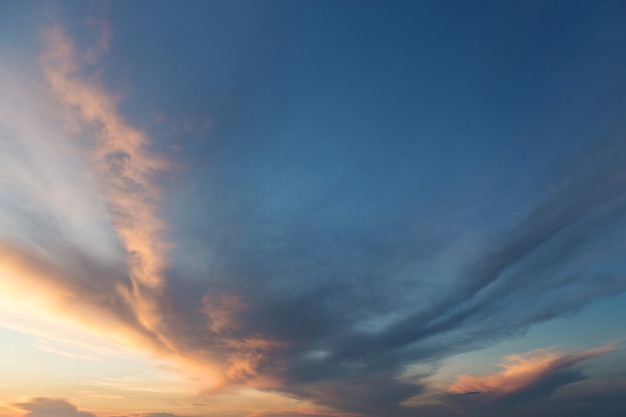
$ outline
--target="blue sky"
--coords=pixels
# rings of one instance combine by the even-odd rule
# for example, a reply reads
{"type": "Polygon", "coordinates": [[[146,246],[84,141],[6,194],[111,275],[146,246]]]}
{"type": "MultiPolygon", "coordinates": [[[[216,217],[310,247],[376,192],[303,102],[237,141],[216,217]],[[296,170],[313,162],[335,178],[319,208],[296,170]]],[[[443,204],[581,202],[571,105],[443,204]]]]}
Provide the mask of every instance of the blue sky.
{"type": "Polygon", "coordinates": [[[623,415],[624,391],[625,234],[626,144],[624,137],[626,45],[625,5],[618,1],[436,1],[386,3],[365,1],[41,2],[0,2],[0,289],[0,336],[7,361],[0,375],[0,416],[42,417],[54,412],[72,416],[242,416],[247,417],[457,415],[623,415]]]}

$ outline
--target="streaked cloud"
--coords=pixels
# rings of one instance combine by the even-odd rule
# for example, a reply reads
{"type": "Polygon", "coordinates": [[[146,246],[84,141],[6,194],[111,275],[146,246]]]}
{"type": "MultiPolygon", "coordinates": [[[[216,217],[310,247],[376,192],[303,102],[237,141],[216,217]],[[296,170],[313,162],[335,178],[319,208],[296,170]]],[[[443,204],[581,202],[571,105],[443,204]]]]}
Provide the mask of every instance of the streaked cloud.
{"type": "MultiPolygon", "coordinates": [[[[162,412],[118,412],[133,417],[171,417],[223,411],[237,417],[409,417],[429,410],[436,416],[459,412],[493,414],[493,406],[519,414],[535,399],[549,410],[556,390],[586,380],[580,365],[614,350],[612,344],[571,354],[548,348],[506,358],[502,371],[484,376],[462,375],[449,387],[445,397],[431,396],[430,378],[444,358],[490,345],[626,289],[622,249],[626,243],[626,147],[621,130],[609,132],[601,142],[599,129],[589,129],[586,148],[569,154],[568,164],[540,171],[547,186],[534,188],[496,223],[498,192],[510,184],[499,185],[486,196],[441,187],[440,193],[414,184],[415,178],[464,175],[467,167],[415,169],[419,162],[402,154],[414,144],[385,143],[385,149],[375,140],[340,139],[352,135],[316,133],[317,139],[273,131],[240,139],[229,131],[219,116],[200,111],[171,121],[169,115],[150,115],[148,125],[141,125],[141,111],[125,108],[125,99],[106,76],[108,54],[114,53],[115,27],[102,19],[89,20],[93,38],[87,43],[57,21],[42,31],[38,66],[23,73],[3,62],[0,71],[0,171],[0,325],[36,336],[35,348],[65,358],[95,361],[131,350],[160,361],[159,370],[93,378],[75,391],[94,401],[167,396],[173,407],[162,412]],[[154,121],[165,132],[182,132],[191,137],[223,134],[216,152],[162,138],[155,144],[149,125],[154,121]],[[165,154],[175,149],[176,165],[165,154]],[[482,215],[464,214],[469,206],[482,215]]],[[[108,417],[101,412],[81,411],[68,399],[37,398],[14,405],[31,417],[108,417]]],[[[595,394],[586,392],[579,400],[592,405],[595,394]]],[[[228,114],[236,126],[240,114],[228,114]]]]}
{"type": "MultiPolygon", "coordinates": [[[[26,276],[41,292],[32,301],[104,334],[112,333],[123,343],[178,361],[181,371],[207,382],[206,395],[246,387],[272,390],[347,412],[401,415],[412,412],[401,404],[424,390],[420,376],[409,381],[401,377],[405,364],[432,361],[479,346],[571,310],[626,286],[622,276],[610,274],[599,280],[589,266],[571,259],[595,241],[585,237],[588,230],[600,231],[621,223],[622,191],[626,188],[620,156],[623,146],[617,137],[609,140],[603,149],[593,149],[586,157],[586,163],[574,168],[567,183],[557,181],[552,191],[542,196],[520,221],[491,240],[481,242],[481,251],[461,265],[448,286],[431,286],[426,299],[419,284],[431,278],[410,273],[427,265],[436,272],[446,261],[447,249],[424,256],[409,247],[414,245],[410,230],[385,230],[384,224],[369,224],[367,230],[347,219],[334,240],[328,234],[336,225],[320,218],[316,228],[299,221],[299,209],[284,218],[266,217],[260,209],[250,208],[243,219],[226,216],[217,220],[238,238],[224,247],[219,263],[209,267],[210,281],[185,278],[185,265],[167,261],[170,244],[164,240],[165,225],[156,208],[164,195],[158,180],[172,167],[152,150],[146,133],[130,125],[118,110],[120,98],[108,92],[99,77],[83,73],[84,59],[62,27],[56,24],[46,30],[42,69],[53,98],[61,104],[62,119],[74,122],[62,132],[74,140],[65,144],[95,175],[93,198],[101,200],[126,259],[125,268],[98,263],[70,242],[55,240],[43,241],[44,255],[5,243],[5,274],[26,276]],[[46,259],[63,249],[63,266],[46,259]],[[519,285],[523,277],[535,277],[538,285],[519,285]],[[536,308],[530,310],[523,307],[531,298],[536,308]],[[82,259],[83,269],[78,269],[73,259],[82,259]]],[[[89,65],[97,64],[100,53],[89,52],[89,65]]],[[[94,46],[104,52],[104,40],[94,46]]],[[[219,234],[209,244],[221,244],[219,234]]],[[[5,280],[10,290],[16,281],[5,280]]],[[[321,200],[334,198],[321,192],[321,200]]]]}
{"type": "Polygon", "coordinates": [[[8,203],[6,214],[13,208],[21,219],[30,212],[30,221],[13,221],[4,231],[2,284],[7,294],[21,291],[22,284],[32,289],[28,298],[14,298],[23,306],[50,311],[120,341],[143,344],[149,352],[171,349],[158,333],[159,310],[155,303],[163,283],[162,271],[168,246],[160,237],[164,225],[155,212],[160,193],[157,183],[158,174],[169,167],[164,160],[147,152],[149,140],[143,132],[128,125],[116,108],[118,99],[105,91],[96,77],[83,74],[83,66],[96,64],[107,48],[109,33],[105,22],[99,22],[98,40],[85,55],[76,52],[73,43],[59,25],[45,29],[45,51],[41,59],[43,73],[50,90],[23,82],[24,77],[6,72],[24,89],[6,84],[12,94],[6,98],[25,113],[19,116],[3,105],[3,125],[7,149],[3,172],[8,187],[23,185],[23,189],[4,188],[4,198],[10,198],[9,192],[19,197],[8,203]],[[40,100],[45,104],[33,110],[21,105],[22,100],[40,100]],[[52,187],[46,190],[35,184],[43,177],[52,187]],[[11,228],[18,238],[9,243],[11,228]],[[125,255],[120,260],[119,244],[125,255]],[[29,163],[34,169],[23,169],[29,163]],[[37,223],[42,227],[29,229],[37,223]],[[105,237],[98,242],[99,234],[105,237]]]}
{"type": "MultiPolygon", "coordinates": [[[[167,166],[163,160],[149,154],[147,147],[149,140],[143,132],[130,126],[117,111],[117,99],[106,92],[96,82],[85,78],[81,71],[81,63],[74,50],[74,45],[58,24],[46,30],[44,34],[46,48],[42,58],[43,72],[52,90],[69,113],[75,117],[95,139],[89,146],[93,148],[93,159],[116,232],[125,249],[132,288],[126,291],[123,287],[117,288],[131,303],[140,322],[150,329],[158,325],[158,312],[146,292],[161,285],[167,245],[162,240],[163,223],[156,213],[156,205],[159,194],[155,176],[167,166]]],[[[105,40],[98,41],[98,46],[106,48],[109,31],[105,30],[100,34],[105,40]]]]}

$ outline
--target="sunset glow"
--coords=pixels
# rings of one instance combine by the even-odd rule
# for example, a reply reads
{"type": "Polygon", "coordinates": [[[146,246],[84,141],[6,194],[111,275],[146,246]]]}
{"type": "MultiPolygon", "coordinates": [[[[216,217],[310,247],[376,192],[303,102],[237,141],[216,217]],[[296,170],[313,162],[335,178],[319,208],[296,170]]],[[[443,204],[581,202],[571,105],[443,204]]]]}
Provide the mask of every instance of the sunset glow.
{"type": "Polygon", "coordinates": [[[336,1],[7,1],[0,1],[0,401],[0,417],[485,417],[624,416],[626,412],[626,256],[626,57],[626,4],[618,1],[336,1]]]}

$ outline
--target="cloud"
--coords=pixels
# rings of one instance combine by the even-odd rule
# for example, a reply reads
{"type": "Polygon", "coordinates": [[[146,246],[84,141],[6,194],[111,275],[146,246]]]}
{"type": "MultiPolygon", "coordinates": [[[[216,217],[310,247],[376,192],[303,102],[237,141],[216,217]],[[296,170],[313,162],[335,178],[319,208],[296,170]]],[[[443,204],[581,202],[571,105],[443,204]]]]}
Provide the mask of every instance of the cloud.
{"type": "Polygon", "coordinates": [[[68,321],[98,330],[104,334],[109,333],[109,337],[119,341],[128,340],[156,351],[160,349],[158,342],[152,333],[137,322],[133,310],[122,297],[116,296],[115,285],[119,283],[114,279],[100,279],[104,277],[115,278],[115,271],[108,272],[106,266],[99,271],[97,262],[92,261],[88,268],[78,268],[74,265],[63,266],[43,255],[39,255],[5,242],[0,242],[2,266],[0,268],[0,287],[3,291],[4,303],[2,310],[13,310],[15,316],[27,314],[47,317],[47,312],[53,311],[56,316],[64,317],[63,321],[68,321]]]}
{"type": "Polygon", "coordinates": [[[616,349],[616,345],[607,345],[596,348],[569,354],[558,352],[553,349],[542,349],[529,352],[525,354],[507,356],[501,366],[503,370],[499,373],[478,377],[470,375],[462,375],[448,388],[448,392],[458,395],[470,393],[476,394],[475,399],[492,401],[496,400],[506,403],[522,402],[537,398],[549,396],[560,387],[583,380],[585,377],[580,370],[571,369],[580,362],[603,355],[616,349]]]}
{"type": "Polygon", "coordinates": [[[0,133],[3,137],[3,180],[0,198],[7,202],[0,217],[3,226],[0,242],[4,262],[0,282],[6,293],[21,292],[23,285],[30,285],[29,296],[6,301],[17,311],[46,310],[64,321],[72,321],[125,345],[142,346],[149,352],[172,350],[158,330],[160,310],[156,305],[162,286],[167,244],[159,237],[164,225],[155,212],[160,193],[156,178],[167,166],[163,159],[148,152],[149,139],[142,131],[129,125],[117,110],[117,98],[106,92],[95,75],[89,76],[83,71],[88,65],[94,65],[108,47],[109,30],[105,22],[97,22],[99,40],[85,56],[76,52],[73,43],[60,26],[54,25],[45,30],[45,51],[41,59],[42,71],[49,90],[5,66],[7,95],[0,105],[0,133]],[[39,103],[33,109],[28,103],[39,103]]]}
{"type": "MultiPolygon", "coordinates": [[[[43,73],[54,95],[65,108],[65,112],[79,122],[82,131],[93,137],[91,156],[116,233],[126,252],[129,277],[132,284],[131,288],[118,287],[118,292],[129,300],[137,318],[146,328],[153,329],[158,326],[161,313],[154,304],[152,292],[163,285],[162,272],[165,266],[167,246],[162,239],[164,224],[157,214],[156,205],[161,194],[157,182],[157,175],[168,167],[165,161],[148,152],[149,140],[145,133],[129,125],[117,109],[117,99],[108,93],[96,82],[86,77],[81,71],[82,63],[75,52],[73,43],[59,24],[45,30],[44,36],[46,48],[42,56],[43,73]]],[[[105,25],[100,37],[107,39],[110,35],[105,25]]],[[[106,49],[107,41],[101,41],[102,48],[106,49]]]]}
{"type": "MultiPolygon", "coordinates": [[[[385,209],[404,204],[404,197],[388,197],[356,174],[345,189],[365,188],[368,204],[313,179],[294,196],[266,196],[251,178],[264,168],[252,164],[237,175],[217,186],[202,176],[188,194],[176,194],[184,221],[167,212],[168,193],[163,180],[173,169],[155,150],[147,134],[127,121],[119,107],[120,98],[108,91],[103,80],[85,70],[86,64],[94,66],[110,46],[108,25],[102,25],[102,44],[81,54],[61,25],[47,28],[41,63],[47,91],[37,93],[60,105],[50,123],[32,135],[14,115],[4,116],[3,160],[10,187],[3,190],[2,220],[8,225],[0,238],[0,289],[21,304],[52,313],[133,348],[175,360],[183,372],[207,381],[206,396],[232,389],[252,387],[310,401],[334,410],[329,415],[409,416],[417,413],[406,402],[424,392],[427,373],[408,378],[406,368],[419,363],[430,369],[442,358],[488,345],[626,288],[626,278],[618,264],[625,238],[626,152],[621,132],[589,150],[543,194],[537,194],[512,223],[481,239],[480,228],[450,232],[445,212],[439,213],[437,233],[422,235],[415,231],[429,228],[432,219],[419,211],[390,216],[385,209]],[[191,218],[188,234],[170,229],[191,218]],[[467,242],[475,243],[470,252],[458,253],[467,242]],[[383,201],[380,208],[369,200],[383,201]]],[[[585,378],[575,365],[604,351],[594,350],[568,355],[545,351],[510,359],[503,372],[486,377],[463,377],[449,390],[462,402],[485,397],[485,391],[505,404],[547,397],[558,388],[585,378]]],[[[37,399],[22,405],[38,417],[36,406],[60,407],[81,416],[71,404],[58,400],[37,399]]],[[[203,166],[191,166],[183,181],[204,170],[203,166]]],[[[204,118],[190,127],[203,132],[208,125],[204,118]]],[[[458,198],[458,206],[489,204],[458,198]]],[[[398,195],[416,192],[410,187],[398,195]]]]}
{"type": "Polygon", "coordinates": [[[368,415],[387,416],[396,416],[413,415],[414,411],[399,405],[404,401],[419,394],[422,390],[422,386],[399,381],[391,376],[384,375],[329,382],[325,381],[317,383],[299,384],[293,387],[281,387],[281,390],[297,397],[313,400],[333,409],[368,415]]]}
{"type": "Polygon", "coordinates": [[[458,395],[443,398],[445,405],[434,405],[422,407],[422,411],[433,417],[452,417],[461,414],[470,417],[495,417],[505,414],[509,416],[520,417],[531,415],[539,417],[549,417],[557,414],[578,417],[591,417],[597,415],[616,417],[623,415],[623,411],[626,404],[624,400],[626,392],[622,383],[589,383],[581,382],[579,386],[570,390],[568,394],[559,393],[549,396],[537,396],[526,398],[522,401],[515,399],[511,401],[505,397],[499,399],[495,397],[479,399],[479,395],[466,396],[458,395]]]}
{"type": "MultiPolygon", "coordinates": [[[[618,133],[598,148],[592,148],[550,191],[538,197],[534,207],[525,211],[518,223],[483,242],[468,261],[455,265],[457,274],[443,285],[436,285],[437,269],[452,261],[445,250],[439,253],[410,249],[411,232],[394,230],[394,235],[366,230],[378,230],[375,223],[364,227],[345,219],[341,225],[314,218],[301,222],[296,209],[293,218],[268,216],[252,208],[240,219],[220,218],[230,235],[241,237],[220,253],[219,263],[211,267],[208,291],[217,299],[237,294],[238,310],[223,310],[219,301],[203,305],[205,310],[213,306],[238,325],[229,327],[228,338],[243,339],[255,336],[284,342],[267,349],[258,349],[245,374],[251,384],[260,376],[270,376],[277,382],[269,388],[338,409],[380,416],[411,413],[398,405],[421,391],[420,377],[410,382],[399,378],[408,363],[432,363],[449,355],[482,347],[506,337],[524,332],[529,326],[571,312],[599,298],[624,290],[626,283],[622,270],[602,267],[621,258],[613,243],[623,242],[626,176],[622,162],[625,149],[618,133]],[[429,276],[411,273],[428,265],[436,270],[429,276]],[[391,386],[393,395],[379,395],[380,387],[391,386]]],[[[523,395],[542,395],[582,377],[578,372],[562,370],[523,395]]],[[[214,350],[225,337],[222,333],[213,331],[204,348],[214,350]]],[[[227,351],[238,353],[240,347],[229,345],[227,351]]]]}
{"type": "Polygon", "coordinates": [[[34,398],[26,402],[14,404],[19,409],[29,412],[24,417],[97,417],[93,414],[85,411],[79,411],[75,405],[64,399],[42,398],[34,398]]]}

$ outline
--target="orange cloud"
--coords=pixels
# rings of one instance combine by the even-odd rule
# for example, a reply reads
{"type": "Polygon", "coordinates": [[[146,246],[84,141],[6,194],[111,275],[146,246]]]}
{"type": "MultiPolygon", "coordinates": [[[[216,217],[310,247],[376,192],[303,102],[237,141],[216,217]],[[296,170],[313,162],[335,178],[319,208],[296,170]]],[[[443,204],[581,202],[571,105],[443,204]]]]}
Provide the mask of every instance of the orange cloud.
{"type": "MultiPolygon", "coordinates": [[[[22,104],[24,112],[2,113],[16,106],[0,107],[0,116],[11,125],[32,126],[32,118],[40,129],[36,133],[20,130],[16,140],[27,138],[34,149],[44,148],[40,154],[50,168],[48,174],[70,162],[86,160],[90,169],[82,170],[83,165],[60,179],[67,192],[52,209],[49,193],[35,195],[32,201],[43,206],[46,216],[51,211],[75,219],[85,219],[76,228],[81,230],[81,241],[102,241],[93,232],[103,215],[90,207],[77,212],[78,203],[95,200],[107,209],[111,224],[126,256],[128,276],[118,268],[119,247],[115,246],[105,257],[100,243],[91,248],[79,245],[72,237],[45,237],[35,244],[26,237],[16,244],[10,237],[0,236],[0,324],[41,337],[45,342],[37,342],[37,348],[59,355],[86,359],[99,356],[93,348],[99,348],[100,339],[93,339],[93,345],[76,343],[86,339],[82,330],[104,337],[115,344],[155,355],[174,363],[172,370],[194,379],[193,389],[206,388],[204,393],[210,395],[244,387],[263,387],[280,385],[273,379],[263,375],[270,355],[285,347],[281,342],[259,335],[246,333],[240,338],[242,314],[248,307],[242,297],[232,295],[206,296],[198,313],[204,322],[196,328],[189,327],[189,335],[177,336],[176,320],[166,322],[160,320],[167,307],[163,269],[166,265],[168,244],[160,238],[166,226],[157,214],[157,206],[163,195],[156,178],[171,168],[169,164],[149,151],[150,142],[145,133],[127,123],[117,110],[118,98],[108,93],[97,78],[84,76],[81,70],[85,61],[92,65],[106,50],[106,45],[80,54],[61,27],[54,26],[46,31],[45,50],[40,60],[51,94],[42,96],[55,104],[37,112],[27,105],[30,101],[41,104],[42,95],[38,89],[22,104]],[[79,188],[71,180],[91,171],[95,176],[85,187],[79,188]],[[66,158],[51,158],[52,152],[46,152],[48,146],[66,158]],[[58,129],[56,112],[61,112],[62,129],[58,129]],[[19,124],[14,116],[18,113],[27,117],[19,124]],[[33,321],[25,321],[13,312],[27,315],[33,321]]],[[[24,184],[23,161],[17,158],[12,169],[14,184],[24,184]]],[[[42,186],[38,177],[23,185],[26,191],[42,186]]],[[[59,220],[59,230],[64,233],[68,223],[59,220]]],[[[16,101],[4,98],[0,104],[16,101]]]]}
{"type": "Polygon", "coordinates": [[[502,371],[493,374],[482,376],[464,375],[458,376],[455,382],[448,387],[447,391],[453,394],[475,393],[488,394],[497,397],[502,397],[526,389],[539,381],[545,376],[562,369],[567,368],[581,361],[603,355],[616,349],[616,344],[610,344],[571,354],[562,353],[550,348],[534,350],[526,353],[507,356],[501,365],[502,371]]]}
{"type": "Polygon", "coordinates": [[[90,271],[78,270],[74,271],[56,264],[31,252],[26,252],[7,243],[0,241],[0,291],[3,310],[19,312],[25,309],[46,318],[53,311],[59,320],[70,322],[106,335],[110,339],[127,344],[138,344],[155,353],[163,350],[154,334],[136,321],[132,309],[123,299],[103,294],[109,292],[107,281],[110,277],[88,276],[88,280],[80,279],[90,271]],[[106,283],[98,286],[97,282],[106,283]]]}
{"type": "Polygon", "coordinates": [[[41,58],[43,72],[52,92],[62,105],[67,119],[76,120],[82,131],[92,135],[95,141],[87,144],[94,168],[102,186],[102,191],[117,235],[126,253],[128,270],[132,285],[131,289],[121,286],[117,289],[129,302],[142,326],[155,331],[160,325],[160,314],[153,300],[153,294],[157,293],[164,281],[162,272],[166,264],[168,245],[162,238],[165,225],[158,215],[156,205],[161,195],[156,177],[170,166],[166,162],[149,151],[150,140],[144,132],[129,125],[117,109],[118,99],[109,93],[94,79],[88,79],[80,72],[85,60],[91,63],[108,47],[109,32],[106,25],[100,25],[101,33],[98,50],[89,50],[86,59],[80,60],[71,40],[60,26],[55,25],[46,30],[44,34],[46,49],[41,58]]]}
{"type": "Polygon", "coordinates": [[[286,347],[286,343],[260,336],[244,337],[236,335],[241,325],[240,315],[248,307],[241,297],[230,294],[222,294],[217,297],[207,293],[203,298],[203,305],[201,311],[207,319],[207,327],[211,335],[219,337],[221,343],[230,353],[226,355],[227,368],[223,372],[230,382],[244,383],[248,386],[260,387],[277,383],[276,379],[261,375],[259,369],[267,360],[269,354],[286,347]]]}

